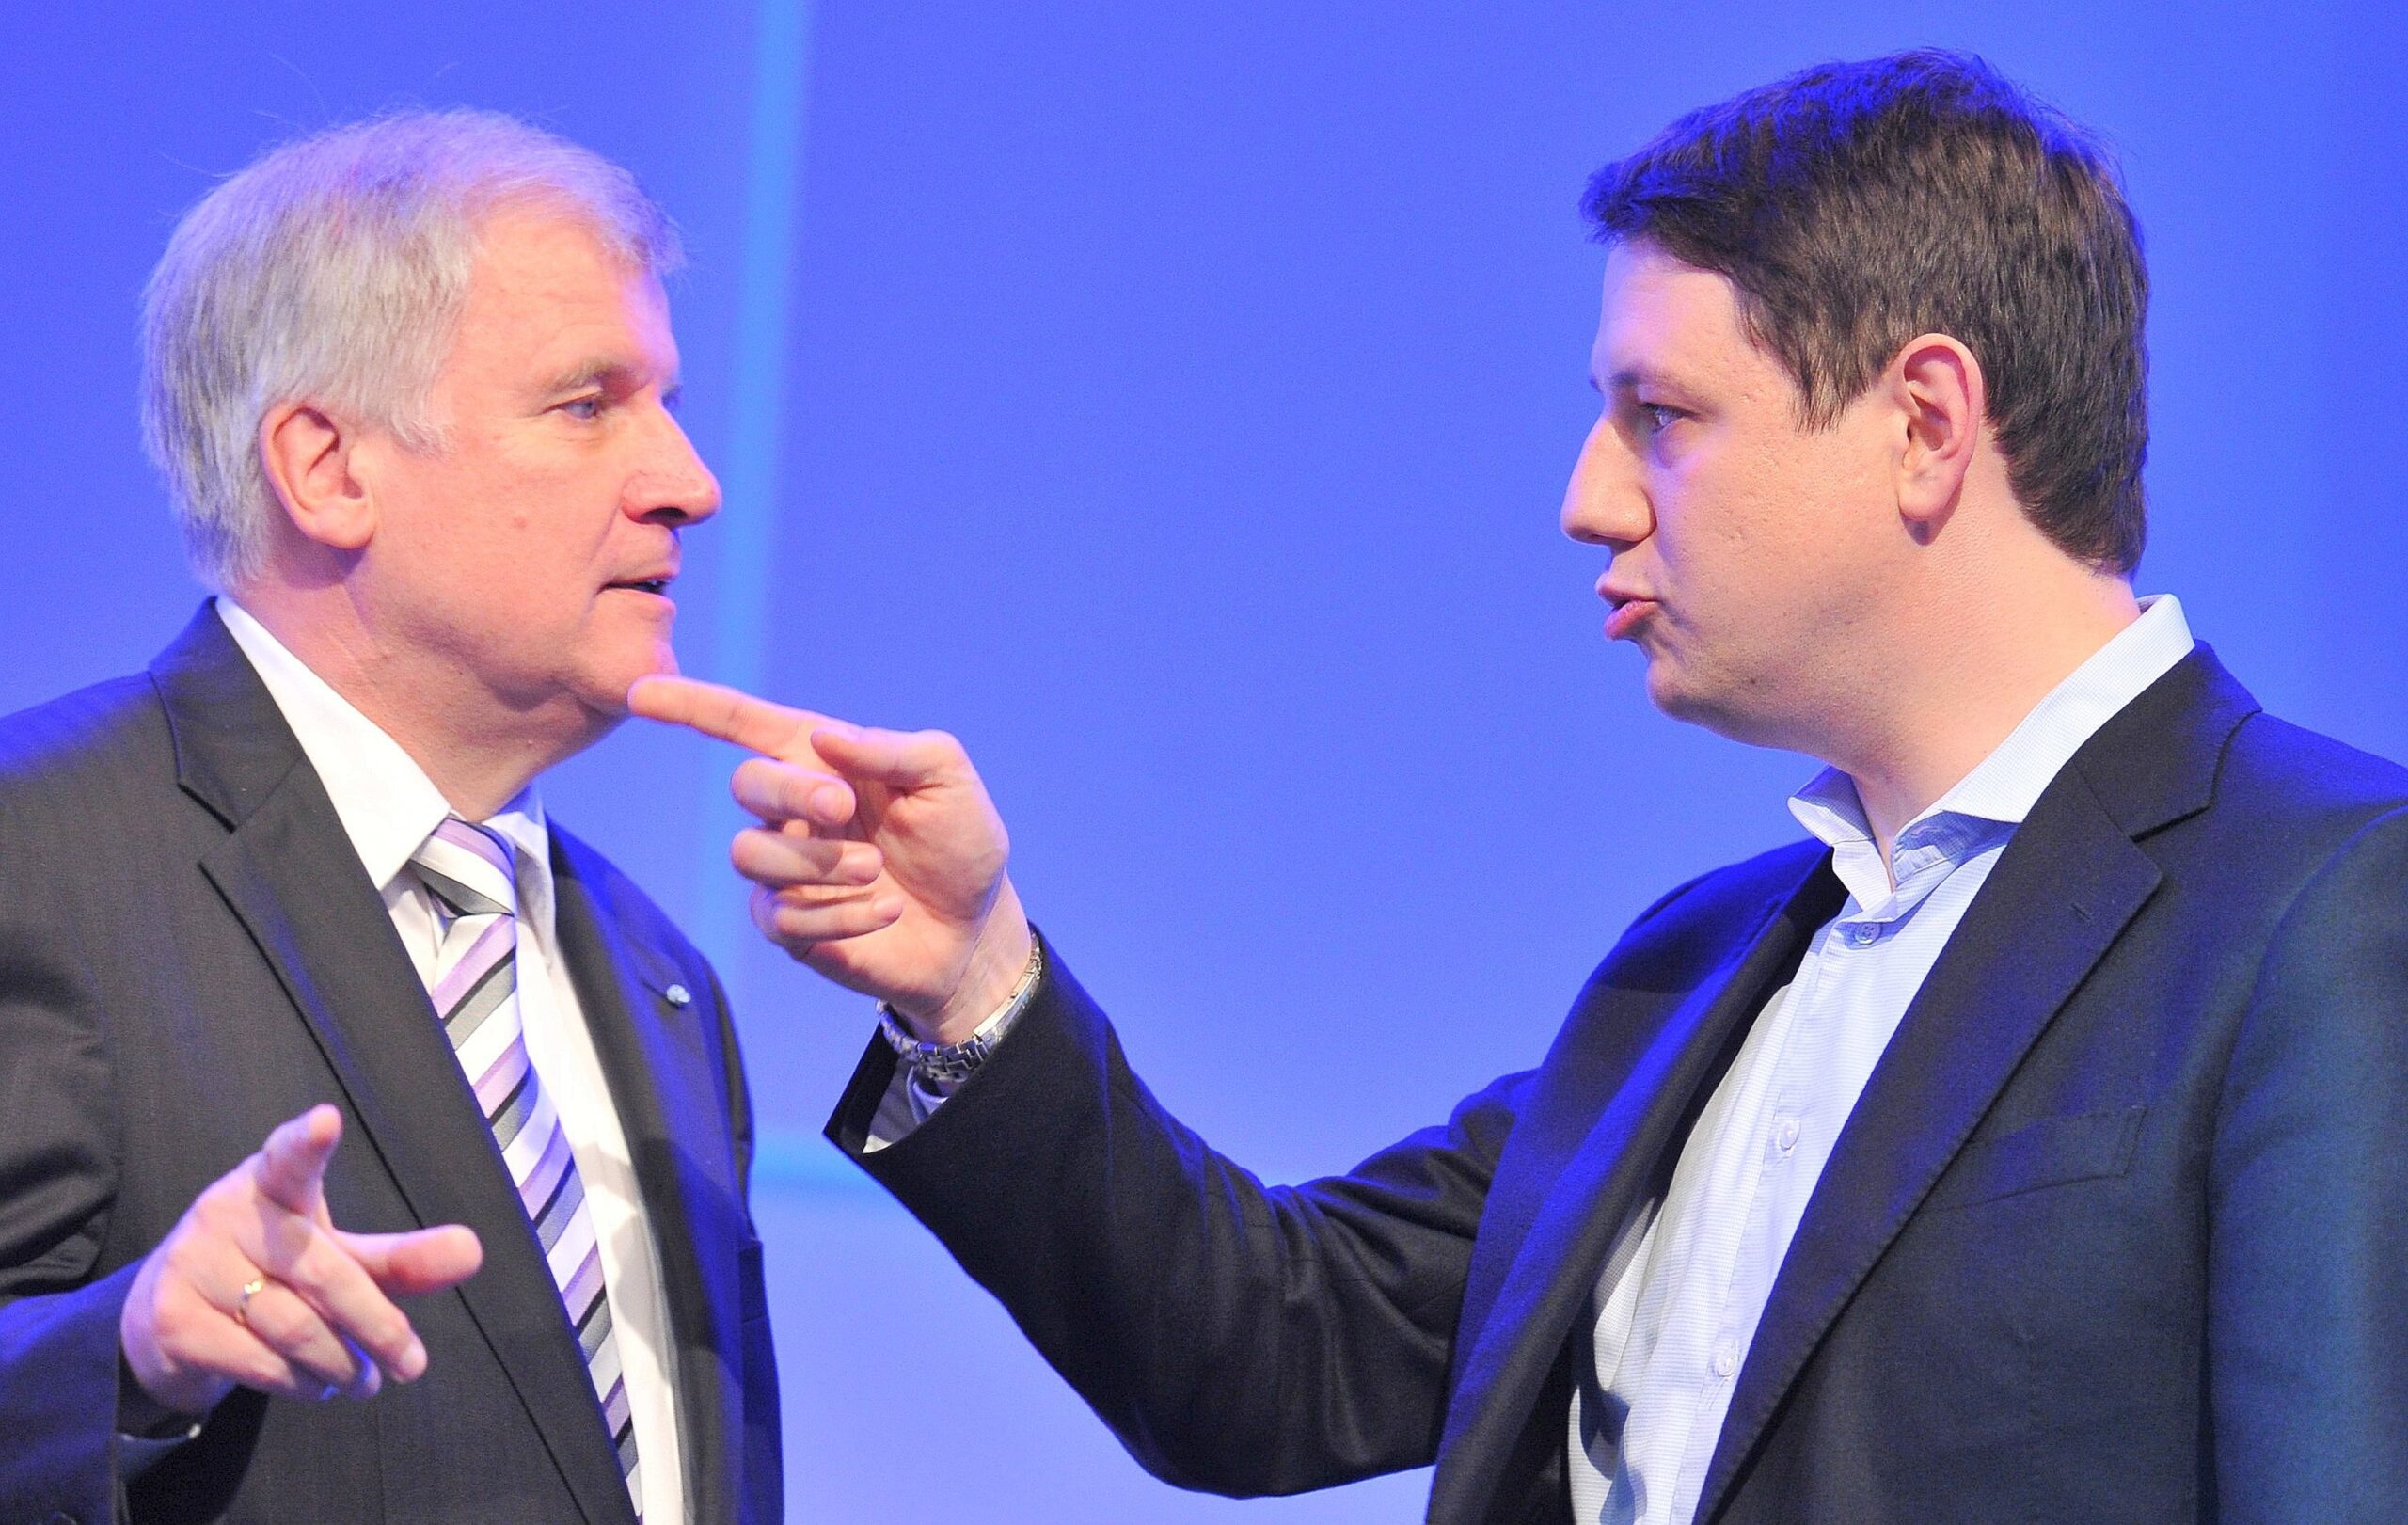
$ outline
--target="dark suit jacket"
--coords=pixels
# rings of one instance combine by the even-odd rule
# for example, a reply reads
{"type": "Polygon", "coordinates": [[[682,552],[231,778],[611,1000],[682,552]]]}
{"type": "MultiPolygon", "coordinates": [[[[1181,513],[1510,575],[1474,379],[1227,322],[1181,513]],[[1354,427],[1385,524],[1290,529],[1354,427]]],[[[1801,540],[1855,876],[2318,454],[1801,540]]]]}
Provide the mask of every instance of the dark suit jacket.
{"type": "MultiPolygon", "coordinates": [[[[1719,1521],[2400,1520],[2408,1501],[2408,772],[2266,716],[2201,647],[2096,735],[2036,802],[1910,1007],[1840,1138],[1775,1283],[1713,1456],[1699,1518],[1719,1521]]],[[[1131,1073],[1101,1015],[1059,963],[999,1055],[921,1129],[862,1163],[930,1225],[1148,1467],[1178,1485],[1239,1493],[1297,1491],[1434,1461],[1433,1521],[1563,1520],[1569,1359],[1609,1239],[1644,1191],[1655,1189],[1752,1016],[1844,898],[1820,847],[1799,844],[1701,878],[1650,909],[1605,959],[1538,1070],[1499,1080],[1429,1129],[1336,1178],[1267,1190],[1166,1116],[1131,1073]]],[[[858,1153],[892,1059],[874,1045],[830,1129],[858,1153]]]]}
{"type": "MultiPolygon", "coordinates": [[[[275,1124],[322,1101],[342,1108],[345,1132],[325,1183],[334,1220],[354,1231],[397,1231],[457,1220],[480,1233],[486,1263],[464,1287],[408,1305],[431,1358],[427,1376],[365,1403],[276,1402],[238,1388],[192,1441],[139,1479],[124,1501],[135,1520],[625,1522],[634,1518],[578,1351],[525,1215],[406,954],[313,771],[254,671],[206,608],[146,675],[95,687],[0,723],[0,1521],[111,1517],[120,1308],[134,1271],[204,1186],[255,1150],[275,1124]]],[[[777,1398],[756,1240],[745,1203],[752,1122],[734,1032],[710,968],[644,897],[589,848],[554,830],[559,936],[625,1128],[657,1244],[672,1324],[689,1486],[704,1520],[775,1520],[780,1513],[777,1398]]]]}

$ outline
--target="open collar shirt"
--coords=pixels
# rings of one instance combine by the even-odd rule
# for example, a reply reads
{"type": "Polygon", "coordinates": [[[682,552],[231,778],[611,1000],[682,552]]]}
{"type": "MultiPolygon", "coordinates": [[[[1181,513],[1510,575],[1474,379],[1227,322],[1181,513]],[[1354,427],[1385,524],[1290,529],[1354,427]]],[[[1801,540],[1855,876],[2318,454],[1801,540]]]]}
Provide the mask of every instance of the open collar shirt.
{"type": "Polygon", "coordinates": [[[1737,1379],[1785,1254],[1845,1124],[1911,1001],[2034,802],[2092,734],[2191,651],[2194,641],[2176,598],[2143,599],[2143,613],[2050,692],[1977,768],[1899,831],[1886,869],[1851,779],[1828,769],[1789,801],[1798,823],[1833,850],[1833,870],[1849,895],[1839,914],[1816,932],[1791,980],[1769,998],[1682,1147],[1667,1189],[1637,1209],[1619,1232],[1592,1298],[1592,1359],[1578,1364],[1568,1448],[1576,1519],[1583,1525],[1683,1525],[1693,1519],[1737,1379]]]}

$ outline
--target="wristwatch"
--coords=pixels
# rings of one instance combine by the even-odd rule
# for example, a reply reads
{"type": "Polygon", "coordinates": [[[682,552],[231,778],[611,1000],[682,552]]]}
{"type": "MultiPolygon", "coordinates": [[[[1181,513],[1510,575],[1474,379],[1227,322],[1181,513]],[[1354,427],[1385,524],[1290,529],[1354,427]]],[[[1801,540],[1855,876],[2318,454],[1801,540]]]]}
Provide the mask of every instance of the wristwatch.
{"type": "Polygon", "coordinates": [[[924,1083],[943,1092],[959,1085],[984,1064],[1016,1022],[1042,973],[1042,942],[1032,935],[1032,948],[1028,963],[1007,1000],[966,1039],[951,1045],[919,1041],[907,1031],[887,1003],[879,1002],[878,1009],[879,1031],[904,1065],[924,1083]]]}

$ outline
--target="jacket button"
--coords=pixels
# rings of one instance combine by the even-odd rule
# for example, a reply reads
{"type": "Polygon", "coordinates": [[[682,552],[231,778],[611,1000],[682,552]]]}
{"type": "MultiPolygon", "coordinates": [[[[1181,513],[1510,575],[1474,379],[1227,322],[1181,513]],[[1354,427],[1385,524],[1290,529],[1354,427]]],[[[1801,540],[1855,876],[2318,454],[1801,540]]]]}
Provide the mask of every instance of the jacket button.
{"type": "Polygon", "coordinates": [[[690,1005],[693,999],[691,992],[683,983],[672,983],[661,993],[672,1007],[685,1008],[690,1005]]]}

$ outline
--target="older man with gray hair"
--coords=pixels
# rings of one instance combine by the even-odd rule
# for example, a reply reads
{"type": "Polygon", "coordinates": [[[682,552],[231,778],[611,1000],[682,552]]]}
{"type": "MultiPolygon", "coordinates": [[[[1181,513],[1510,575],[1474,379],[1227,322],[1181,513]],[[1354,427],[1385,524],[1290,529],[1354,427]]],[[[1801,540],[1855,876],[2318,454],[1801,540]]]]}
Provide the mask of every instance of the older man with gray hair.
{"type": "Polygon", "coordinates": [[[0,1519],[772,1520],[780,1512],[777,1401],[757,1241],[746,1203],[752,1120],[732,1025],[707,963],[611,866],[547,820],[531,781],[616,726],[632,679],[669,670],[680,532],[715,513],[719,490],[673,418],[679,364],[659,278],[680,259],[673,227],[624,170],[547,133],[491,113],[398,114],[286,145],[214,189],[177,227],[144,303],[145,433],[212,600],[149,670],[0,722],[0,1519]]]}

